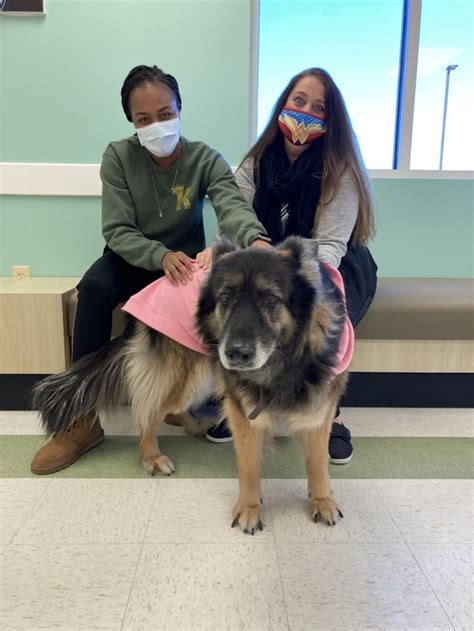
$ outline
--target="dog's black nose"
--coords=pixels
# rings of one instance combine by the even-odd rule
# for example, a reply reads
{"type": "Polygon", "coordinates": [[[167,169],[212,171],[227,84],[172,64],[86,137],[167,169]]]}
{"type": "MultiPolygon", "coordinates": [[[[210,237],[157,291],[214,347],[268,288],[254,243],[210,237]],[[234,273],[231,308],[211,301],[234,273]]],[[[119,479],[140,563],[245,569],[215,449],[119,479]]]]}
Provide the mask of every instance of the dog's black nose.
{"type": "Polygon", "coordinates": [[[247,364],[253,361],[255,356],[255,347],[248,343],[233,342],[226,347],[225,354],[230,363],[234,363],[247,364]]]}

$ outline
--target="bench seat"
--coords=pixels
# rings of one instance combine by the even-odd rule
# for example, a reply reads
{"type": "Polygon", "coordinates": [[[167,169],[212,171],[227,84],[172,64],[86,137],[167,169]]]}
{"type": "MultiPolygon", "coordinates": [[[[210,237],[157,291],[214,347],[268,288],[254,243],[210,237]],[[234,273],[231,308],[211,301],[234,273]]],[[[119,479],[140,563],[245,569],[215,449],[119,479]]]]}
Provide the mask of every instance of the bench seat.
{"type": "Polygon", "coordinates": [[[408,339],[431,340],[474,340],[474,281],[470,279],[424,278],[386,278],[379,279],[375,298],[367,314],[356,330],[358,339],[408,339]]]}

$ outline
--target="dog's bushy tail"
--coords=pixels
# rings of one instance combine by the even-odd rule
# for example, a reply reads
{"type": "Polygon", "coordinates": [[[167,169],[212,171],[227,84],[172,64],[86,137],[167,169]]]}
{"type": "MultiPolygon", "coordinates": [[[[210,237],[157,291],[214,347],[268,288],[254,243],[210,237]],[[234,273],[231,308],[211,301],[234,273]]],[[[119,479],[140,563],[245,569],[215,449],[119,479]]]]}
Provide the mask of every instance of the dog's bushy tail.
{"type": "Polygon", "coordinates": [[[112,410],[124,402],[128,396],[125,372],[127,349],[127,338],[131,335],[130,326],[123,335],[112,340],[102,348],[82,358],[71,366],[67,371],[47,377],[36,385],[33,391],[33,409],[39,411],[43,428],[47,435],[64,430],[76,420],[83,418],[100,410],[112,410]]]}

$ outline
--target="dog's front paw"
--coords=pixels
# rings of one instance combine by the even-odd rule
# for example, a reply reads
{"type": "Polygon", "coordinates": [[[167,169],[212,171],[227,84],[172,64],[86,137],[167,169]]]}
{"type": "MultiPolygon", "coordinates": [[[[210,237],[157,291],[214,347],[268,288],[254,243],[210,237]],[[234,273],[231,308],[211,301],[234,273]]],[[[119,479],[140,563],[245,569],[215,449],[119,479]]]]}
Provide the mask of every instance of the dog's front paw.
{"type": "Polygon", "coordinates": [[[326,498],[316,499],[311,499],[311,515],[314,522],[322,522],[331,526],[335,525],[343,516],[336,503],[330,496],[326,498]]]}
{"type": "Polygon", "coordinates": [[[146,472],[153,476],[158,475],[156,474],[168,475],[168,476],[175,472],[175,468],[171,460],[167,456],[163,455],[156,456],[143,458],[143,466],[146,472]]]}
{"type": "Polygon", "coordinates": [[[256,505],[244,506],[238,503],[234,509],[233,514],[232,528],[238,524],[244,533],[254,535],[256,531],[263,530],[264,526],[263,518],[261,508],[261,504],[256,505]]]}

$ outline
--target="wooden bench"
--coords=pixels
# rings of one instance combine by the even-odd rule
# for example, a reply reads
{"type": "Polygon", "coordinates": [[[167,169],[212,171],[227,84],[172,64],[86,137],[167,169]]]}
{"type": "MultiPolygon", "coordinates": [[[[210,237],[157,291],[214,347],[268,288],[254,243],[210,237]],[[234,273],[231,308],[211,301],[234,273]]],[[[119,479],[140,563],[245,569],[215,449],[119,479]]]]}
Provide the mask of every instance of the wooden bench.
{"type": "Polygon", "coordinates": [[[474,281],[470,279],[404,278],[379,278],[375,298],[366,316],[356,330],[356,348],[351,368],[353,372],[448,373],[472,373],[474,366],[474,281]]]}
{"type": "Polygon", "coordinates": [[[0,277],[0,374],[12,374],[25,375],[57,373],[66,369],[70,362],[70,341],[68,311],[68,302],[79,279],[75,278],[48,278],[34,277],[28,278],[0,277]]]}
{"type": "MultiPolygon", "coordinates": [[[[356,331],[356,344],[348,390],[342,404],[350,406],[443,407],[474,407],[473,367],[474,349],[474,326],[473,309],[474,281],[466,279],[436,279],[380,278],[374,303],[356,331]]],[[[75,289],[78,278],[38,278],[24,279],[0,278],[0,410],[29,409],[31,386],[44,375],[62,371],[69,366],[73,322],[77,299],[75,289]]],[[[117,308],[113,318],[113,336],[122,332],[126,316],[117,308]]]]}

